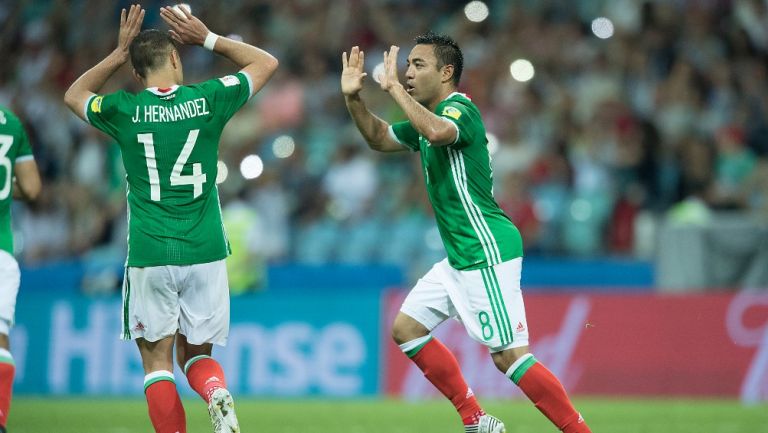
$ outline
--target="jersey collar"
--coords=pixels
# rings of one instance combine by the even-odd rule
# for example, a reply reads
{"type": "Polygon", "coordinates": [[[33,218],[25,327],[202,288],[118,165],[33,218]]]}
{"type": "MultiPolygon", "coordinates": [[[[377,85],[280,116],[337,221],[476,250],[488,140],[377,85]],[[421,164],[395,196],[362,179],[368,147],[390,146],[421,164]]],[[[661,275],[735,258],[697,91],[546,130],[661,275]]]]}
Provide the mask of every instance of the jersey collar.
{"type": "Polygon", "coordinates": [[[169,88],[165,88],[161,89],[157,87],[151,87],[145,89],[147,90],[154,94],[158,96],[166,96],[174,92],[178,89],[179,85],[173,85],[173,86],[169,88]]]}
{"type": "Polygon", "coordinates": [[[471,100],[466,94],[458,92],[452,92],[452,93],[447,96],[447,97],[442,100],[445,101],[457,95],[461,96],[469,100],[471,100]]]}

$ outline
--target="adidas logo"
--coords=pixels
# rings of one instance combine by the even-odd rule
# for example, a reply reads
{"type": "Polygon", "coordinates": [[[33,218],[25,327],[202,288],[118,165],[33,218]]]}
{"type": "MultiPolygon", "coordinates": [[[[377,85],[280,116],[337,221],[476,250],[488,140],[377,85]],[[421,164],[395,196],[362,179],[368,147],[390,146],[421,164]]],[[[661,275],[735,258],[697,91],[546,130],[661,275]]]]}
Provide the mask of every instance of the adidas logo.
{"type": "Polygon", "coordinates": [[[474,394],[471,388],[468,388],[467,391],[465,398],[469,398],[473,396],[474,396],[474,394]]]}
{"type": "Polygon", "coordinates": [[[205,383],[206,384],[210,383],[211,382],[221,382],[221,381],[218,377],[214,376],[212,376],[206,380],[205,383]]]}
{"type": "Polygon", "coordinates": [[[518,333],[525,331],[526,328],[525,327],[522,323],[523,322],[518,322],[518,324],[515,331],[518,333]]]}
{"type": "Polygon", "coordinates": [[[584,423],[584,419],[580,413],[579,414],[577,422],[579,424],[584,423]]]}

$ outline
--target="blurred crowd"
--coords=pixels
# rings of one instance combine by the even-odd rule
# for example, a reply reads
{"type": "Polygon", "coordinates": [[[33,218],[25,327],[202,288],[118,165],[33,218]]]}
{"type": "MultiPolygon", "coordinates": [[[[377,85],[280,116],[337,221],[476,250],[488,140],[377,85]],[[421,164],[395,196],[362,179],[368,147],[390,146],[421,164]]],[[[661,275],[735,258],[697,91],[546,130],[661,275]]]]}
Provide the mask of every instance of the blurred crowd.
{"type": "MultiPolygon", "coordinates": [[[[592,256],[597,255],[647,256],[654,249],[653,228],[662,217],[696,224],[716,210],[752,212],[768,221],[768,2],[761,0],[592,1],[491,0],[487,19],[474,23],[465,16],[465,0],[214,0],[190,2],[193,11],[216,33],[240,37],[273,53],[282,62],[275,78],[232,119],[222,138],[220,188],[225,218],[241,253],[268,262],[345,263],[397,263],[407,268],[422,267],[444,255],[425,194],[418,156],[410,154],[381,155],[369,150],[348,117],[338,85],[341,53],[356,44],[365,50],[369,81],[363,94],[373,112],[390,121],[401,120],[403,114],[371,78],[384,50],[395,43],[407,54],[415,36],[430,29],[452,35],[464,50],[465,67],[460,90],[470,96],[482,111],[493,155],[496,199],[522,231],[527,254],[592,256]],[[517,81],[509,72],[515,59],[530,60],[536,74],[528,82],[517,81]],[[609,38],[598,37],[593,30],[593,19],[606,16],[614,28],[609,38]],[[240,174],[241,163],[248,155],[258,155],[247,164],[249,180],[240,174]]],[[[63,93],[76,77],[115,48],[119,10],[129,2],[94,0],[18,0],[0,3],[0,103],[10,107],[24,120],[46,183],[39,202],[14,208],[20,258],[28,263],[78,257],[120,256],[125,250],[125,185],[119,150],[110,139],[73,116],[62,103],[63,93]]],[[[199,47],[182,47],[185,81],[194,82],[233,72],[235,66],[199,47]]],[[[141,91],[126,66],[108,83],[105,92],[123,88],[141,91]]],[[[168,2],[140,1],[148,11],[144,27],[164,28],[157,11],[168,2]]]]}

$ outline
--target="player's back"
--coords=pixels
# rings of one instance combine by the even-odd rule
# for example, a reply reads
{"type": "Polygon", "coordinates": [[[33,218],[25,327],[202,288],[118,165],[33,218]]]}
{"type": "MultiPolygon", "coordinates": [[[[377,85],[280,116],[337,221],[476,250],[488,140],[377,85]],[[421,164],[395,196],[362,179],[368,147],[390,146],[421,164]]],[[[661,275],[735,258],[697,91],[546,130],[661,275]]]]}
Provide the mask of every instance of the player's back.
{"type": "Polygon", "coordinates": [[[122,91],[92,98],[86,109],[89,121],[115,138],[120,145],[128,182],[129,241],[128,266],[181,265],[210,262],[224,258],[228,253],[228,245],[222,224],[218,194],[216,186],[219,138],[226,122],[247,99],[250,91],[247,79],[242,73],[190,86],[176,86],[166,89],[150,88],[136,94],[122,91]],[[241,92],[233,91],[228,87],[240,87],[241,92]]]}
{"type": "Polygon", "coordinates": [[[32,159],[32,154],[28,139],[21,122],[9,109],[0,106],[0,249],[13,254],[13,238],[11,230],[11,217],[10,212],[12,197],[14,166],[16,162],[26,159],[32,159]]]}

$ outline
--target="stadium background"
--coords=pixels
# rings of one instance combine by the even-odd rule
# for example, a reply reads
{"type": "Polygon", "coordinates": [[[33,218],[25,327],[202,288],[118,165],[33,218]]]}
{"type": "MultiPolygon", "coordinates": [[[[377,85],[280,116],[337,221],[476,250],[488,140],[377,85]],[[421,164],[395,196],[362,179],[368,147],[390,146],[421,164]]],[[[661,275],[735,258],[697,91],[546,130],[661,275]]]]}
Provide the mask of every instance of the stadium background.
{"type": "MultiPolygon", "coordinates": [[[[357,43],[365,50],[370,78],[390,43],[409,51],[414,36],[430,28],[453,35],[464,49],[465,69],[460,90],[470,94],[484,115],[494,162],[496,198],[520,228],[527,248],[523,279],[535,353],[557,373],[601,431],[677,431],[768,432],[768,202],[768,6],[765,1],[527,1],[276,1],[192,2],[191,7],[214,32],[239,36],[270,51],[282,62],[276,77],[229,124],[222,139],[220,188],[225,218],[235,252],[229,262],[233,289],[231,342],[218,351],[237,397],[274,398],[317,399],[299,410],[322,417],[323,410],[311,405],[328,398],[350,402],[385,395],[408,401],[435,397],[435,393],[389,342],[387,325],[405,290],[443,254],[415,155],[383,156],[368,150],[348,118],[338,87],[340,53],[357,43]],[[639,410],[634,430],[604,417],[604,413],[625,414],[626,405],[639,410]],[[695,411],[675,418],[672,400],[695,411]],[[723,402],[729,409],[717,409],[702,398],[723,402]],[[666,413],[656,428],[647,420],[666,413]]],[[[10,425],[17,432],[50,430],[34,426],[41,409],[63,420],[83,402],[120,398],[110,409],[134,407],[125,417],[142,416],[140,363],[134,346],[118,341],[119,287],[125,248],[125,188],[117,145],[67,112],[62,93],[77,76],[113,49],[121,1],[13,1],[0,3],[0,99],[25,121],[45,182],[37,204],[14,204],[14,227],[23,274],[12,345],[18,371],[10,425]]],[[[468,380],[479,395],[504,402],[521,395],[496,372],[484,351],[467,340],[456,322],[442,326],[437,334],[456,351],[468,380]]],[[[181,49],[188,83],[232,72],[232,66],[201,48],[181,49]]],[[[392,121],[403,116],[371,78],[364,93],[374,112],[392,121]]],[[[517,431],[541,431],[546,426],[526,419],[526,405],[502,406],[502,417],[520,417],[517,431]]],[[[144,26],[164,28],[156,12],[165,2],[141,1],[148,11],[144,26]]],[[[125,68],[105,88],[140,90],[125,68]]],[[[380,423],[390,409],[383,403],[373,411],[380,423]]],[[[373,426],[352,431],[401,431],[373,426]]],[[[423,402],[424,411],[444,406],[423,402]]]]}

